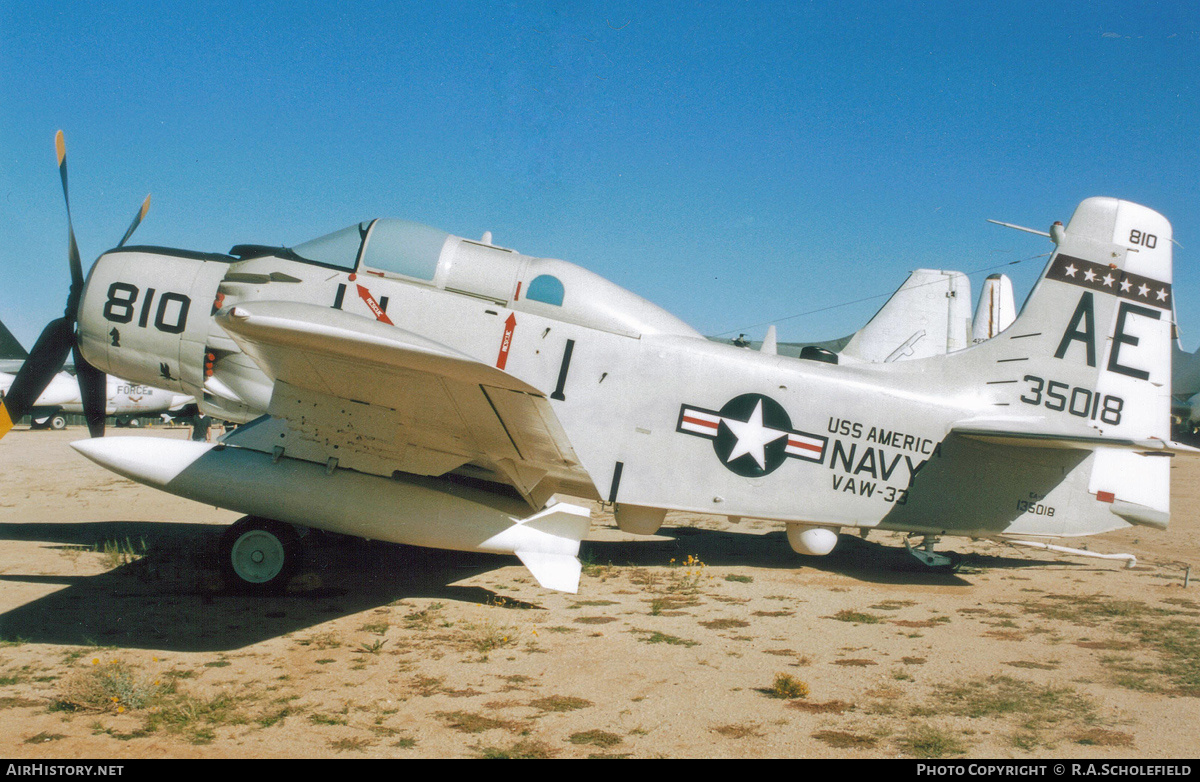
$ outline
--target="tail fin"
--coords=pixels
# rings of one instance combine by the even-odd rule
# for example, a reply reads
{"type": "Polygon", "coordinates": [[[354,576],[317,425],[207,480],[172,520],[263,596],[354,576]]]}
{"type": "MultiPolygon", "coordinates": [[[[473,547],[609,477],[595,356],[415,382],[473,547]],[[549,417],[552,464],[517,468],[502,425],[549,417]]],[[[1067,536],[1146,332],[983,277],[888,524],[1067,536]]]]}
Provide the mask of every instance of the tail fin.
{"type": "Polygon", "coordinates": [[[1016,310],[1012,282],[1005,274],[994,274],[986,277],[972,323],[972,342],[977,344],[993,337],[1005,330],[1015,320],[1016,310]]]}
{"type": "Polygon", "coordinates": [[[1171,361],[1173,331],[1171,226],[1163,216],[1145,207],[1111,198],[1091,198],[1081,203],[1065,228],[1056,223],[1050,234],[1058,246],[1016,320],[1004,333],[948,360],[948,380],[961,388],[972,388],[987,412],[957,422],[951,431],[968,438],[994,443],[1069,449],[1083,457],[1089,450],[1095,455],[1074,465],[1064,462],[1060,487],[1094,496],[1063,500],[1074,507],[1078,533],[1102,531],[1087,499],[1093,499],[1125,521],[1162,527],[1166,524],[1169,502],[1169,460],[1156,457],[1170,447],[1171,361]]]}
{"type": "Polygon", "coordinates": [[[580,542],[588,533],[591,511],[580,506],[559,502],[551,505],[481,544],[480,550],[496,549],[513,551],[543,588],[573,593],[578,592],[582,566],[578,558],[580,542]]]}
{"type": "Polygon", "coordinates": [[[844,357],[866,362],[885,363],[902,359],[921,358],[960,350],[970,345],[970,281],[960,272],[919,269],[910,274],[905,282],[863,328],[852,336],[840,353],[844,357]]]}
{"type": "Polygon", "coordinates": [[[1081,203],[1066,228],[1056,223],[1051,235],[1058,246],[1016,320],[1003,334],[970,350],[970,370],[977,383],[980,371],[996,412],[1005,416],[1034,416],[1044,419],[1050,432],[1075,432],[1090,437],[1168,441],[1173,317],[1171,227],[1165,218],[1144,206],[1109,198],[1092,198],[1081,203]]]}
{"type": "Polygon", "coordinates": [[[28,353],[2,322],[0,322],[0,360],[24,360],[28,358],[28,353]]]}

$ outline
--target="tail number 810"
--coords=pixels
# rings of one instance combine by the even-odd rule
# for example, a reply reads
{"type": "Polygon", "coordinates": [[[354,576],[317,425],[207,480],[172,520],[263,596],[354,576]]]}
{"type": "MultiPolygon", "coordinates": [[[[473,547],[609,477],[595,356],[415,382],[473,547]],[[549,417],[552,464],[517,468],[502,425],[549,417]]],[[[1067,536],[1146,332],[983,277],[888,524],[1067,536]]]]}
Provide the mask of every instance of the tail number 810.
{"type": "Polygon", "coordinates": [[[1057,381],[1047,381],[1037,376],[1027,375],[1022,380],[1031,384],[1028,392],[1019,398],[1022,402],[1056,411],[1065,411],[1072,415],[1093,420],[1099,419],[1103,423],[1116,426],[1120,424],[1122,411],[1124,403],[1122,398],[1101,394],[1082,387],[1072,387],[1065,383],[1057,381]]]}

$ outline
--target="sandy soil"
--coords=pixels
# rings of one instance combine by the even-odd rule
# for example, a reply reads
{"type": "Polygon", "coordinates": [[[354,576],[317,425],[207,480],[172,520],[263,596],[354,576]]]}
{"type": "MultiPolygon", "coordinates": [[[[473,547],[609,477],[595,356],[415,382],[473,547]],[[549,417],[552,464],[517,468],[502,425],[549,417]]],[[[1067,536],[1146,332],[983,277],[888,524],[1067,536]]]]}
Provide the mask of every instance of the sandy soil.
{"type": "MultiPolygon", "coordinates": [[[[1200,461],[1175,461],[1173,519],[1169,530],[1134,529],[1088,540],[1095,552],[1136,554],[1137,566],[955,539],[941,545],[966,556],[958,574],[925,573],[910,567],[899,536],[847,537],[826,559],[795,556],[778,527],[675,514],[652,539],[624,535],[600,512],[584,548],[585,572],[578,596],[543,591],[515,559],[416,549],[317,535],[306,538],[305,566],[285,596],[255,600],[224,592],[210,552],[233,515],[141,487],[97,468],[67,446],[84,432],[33,432],[19,428],[0,442],[0,582],[0,755],[12,758],[268,757],[477,757],[481,756],[1195,758],[1200,736],[1200,583],[1185,587],[1186,566],[1200,562],[1200,461]]],[[[185,437],[185,429],[142,433],[185,437]]]]}

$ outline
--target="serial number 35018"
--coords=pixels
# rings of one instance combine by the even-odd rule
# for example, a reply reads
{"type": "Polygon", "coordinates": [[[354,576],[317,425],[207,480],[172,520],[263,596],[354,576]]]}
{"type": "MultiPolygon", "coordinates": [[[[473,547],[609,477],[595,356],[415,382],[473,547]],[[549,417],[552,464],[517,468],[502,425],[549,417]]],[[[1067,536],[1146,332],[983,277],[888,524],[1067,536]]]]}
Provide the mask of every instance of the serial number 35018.
{"type": "Polygon", "coordinates": [[[1020,397],[1021,402],[1057,411],[1064,411],[1072,415],[1102,422],[1114,426],[1120,424],[1123,405],[1123,399],[1112,395],[1106,395],[1081,387],[1072,387],[1066,383],[1058,381],[1047,381],[1042,378],[1026,374],[1023,380],[1031,384],[1026,393],[1020,397]]]}

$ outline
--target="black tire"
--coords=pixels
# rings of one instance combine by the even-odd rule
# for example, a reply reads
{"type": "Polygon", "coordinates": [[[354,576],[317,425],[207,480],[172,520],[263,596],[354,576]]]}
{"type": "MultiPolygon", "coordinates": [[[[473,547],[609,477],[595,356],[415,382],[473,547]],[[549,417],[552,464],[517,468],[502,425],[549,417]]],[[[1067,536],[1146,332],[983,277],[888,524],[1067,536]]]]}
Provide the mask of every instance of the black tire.
{"type": "Polygon", "coordinates": [[[237,521],[223,534],[220,544],[221,569],[227,586],[232,590],[254,594],[272,594],[280,592],[286,587],[296,569],[299,550],[299,539],[294,529],[288,524],[265,518],[247,516],[237,521]]]}
{"type": "Polygon", "coordinates": [[[66,420],[64,415],[56,414],[49,419],[48,424],[49,428],[53,430],[59,431],[66,428],[66,420]]]}

